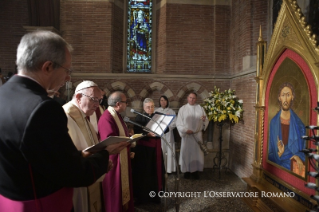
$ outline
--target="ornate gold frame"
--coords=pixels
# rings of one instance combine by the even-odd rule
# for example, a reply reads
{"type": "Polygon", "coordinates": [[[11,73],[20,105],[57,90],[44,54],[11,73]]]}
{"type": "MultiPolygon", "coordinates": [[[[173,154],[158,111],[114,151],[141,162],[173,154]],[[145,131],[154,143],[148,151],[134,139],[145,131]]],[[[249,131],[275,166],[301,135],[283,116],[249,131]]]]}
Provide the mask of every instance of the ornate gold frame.
{"type": "MultiPolygon", "coordinates": [[[[283,0],[283,1],[269,45],[268,51],[266,53],[266,43],[262,38],[260,28],[260,35],[257,44],[257,67],[256,80],[257,84],[256,89],[256,104],[255,108],[256,112],[255,141],[254,145],[255,149],[253,168],[253,174],[248,178],[243,178],[247,183],[248,190],[262,191],[265,189],[269,191],[280,191],[265,180],[265,174],[269,177],[275,180],[302,197],[310,201],[309,195],[297,190],[283,180],[276,177],[270,173],[263,170],[263,154],[267,154],[263,152],[264,125],[265,111],[266,107],[265,103],[267,84],[272,70],[276,62],[285,49],[289,49],[297,53],[302,57],[309,67],[314,80],[317,93],[317,99],[319,99],[319,86],[318,82],[319,74],[319,48],[316,41],[316,35],[311,32],[311,27],[305,23],[305,18],[295,0],[283,0]]],[[[258,198],[259,199],[245,200],[253,208],[263,207],[263,211],[267,208],[271,209],[271,207],[292,211],[300,211],[305,209],[304,205],[299,204],[291,198],[289,198],[284,205],[281,200],[271,199],[265,200],[258,198]],[[266,206],[269,205],[269,200],[273,205],[270,207],[266,206]]],[[[317,115],[317,124],[319,126],[319,120],[317,115]]]]}
{"type": "MultiPolygon", "coordinates": [[[[306,26],[305,18],[300,11],[300,9],[295,1],[289,0],[283,0],[283,2],[274,30],[267,53],[265,54],[265,50],[258,51],[257,60],[257,73],[256,80],[258,84],[257,88],[256,109],[256,121],[255,144],[255,154],[254,167],[259,168],[261,167],[262,160],[263,130],[266,89],[270,74],[273,67],[278,58],[284,50],[288,48],[298,53],[307,63],[312,72],[313,77],[315,80],[317,92],[318,90],[319,64],[319,48],[316,44],[316,35],[311,33],[310,26],[306,26]],[[263,55],[265,55],[265,62],[261,65],[264,58],[263,55]]],[[[265,41],[263,41],[260,34],[258,44],[258,49],[265,49],[265,41]]],[[[317,99],[319,99],[319,91],[318,93],[317,99]]]]}

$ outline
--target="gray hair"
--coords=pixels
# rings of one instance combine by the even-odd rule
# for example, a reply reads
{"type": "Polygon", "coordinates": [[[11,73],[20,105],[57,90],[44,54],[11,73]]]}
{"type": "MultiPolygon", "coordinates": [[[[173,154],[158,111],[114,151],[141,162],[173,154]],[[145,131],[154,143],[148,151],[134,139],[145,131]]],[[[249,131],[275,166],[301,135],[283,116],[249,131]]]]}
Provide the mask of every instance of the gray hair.
{"type": "Polygon", "coordinates": [[[71,52],[73,49],[70,44],[69,44],[59,35],[49,31],[39,31],[41,30],[33,32],[27,34],[22,37],[17,49],[17,55],[16,64],[18,67],[18,71],[23,70],[29,72],[35,72],[44,62],[49,61],[54,62],[53,66],[54,70],[58,65],[54,63],[62,64],[65,62],[66,56],[66,48],[71,52]]]}
{"type": "Polygon", "coordinates": [[[108,101],[108,105],[113,107],[115,106],[117,102],[121,102],[122,101],[122,97],[120,96],[124,95],[124,93],[120,91],[116,91],[114,92],[109,96],[108,101]]]}
{"type": "Polygon", "coordinates": [[[144,108],[144,104],[151,102],[155,105],[153,100],[150,98],[145,98],[143,102],[143,106],[144,108]]]}

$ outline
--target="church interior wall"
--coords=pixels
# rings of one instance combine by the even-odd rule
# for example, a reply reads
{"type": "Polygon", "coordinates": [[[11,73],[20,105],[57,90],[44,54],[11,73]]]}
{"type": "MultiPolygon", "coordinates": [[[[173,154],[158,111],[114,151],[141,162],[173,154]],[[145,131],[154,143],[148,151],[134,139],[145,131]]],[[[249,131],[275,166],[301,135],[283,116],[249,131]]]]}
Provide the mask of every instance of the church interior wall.
{"type": "MultiPolygon", "coordinates": [[[[173,96],[170,100],[174,102],[174,108],[177,112],[179,107],[186,103],[187,92],[193,89],[198,92],[205,90],[209,92],[216,86],[223,90],[231,88],[237,91],[238,97],[244,100],[244,121],[230,127],[230,140],[231,162],[230,167],[239,177],[250,176],[252,171],[251,166],[253,153],[255,112],[253,105],[255,101],[255,67],[253,63],[253,57],[256,53],[256,43],[258,39],[259,24],[261,25],[264,33],[266,33],[267,20],[267,2],[257,0],[243,1],[232,0],[227,4],[214,4],[208,3],[200,5],[194,1],[187,1],[183,3],[171,0],[156,0],[156,48],[155,55],[156,61],[154,72],[156,77],[151,74],[133,75],[126,74],[123,69],[124,39],[123,31],[124,27],[124,1],[114,0],[116,1],[61,1],[60,18],[60,33],[74,47],[73,58],[73,66],[75,74],[71,77],[73,83],[80,80],[89,79],[97,82],[100,87],[113,91],[111,84],[118,81],[123,83],[134,91],[135,95],[133,99],[141,102],[144,97],[154,98],[156,105],[161,92],[171,91],[173,96]],[[163,84],[165,88],[158,90],[151,90],[150,85],[157,82],[163,84]],[[243,57],[252,57],[247,69],[243,65],[243,57]],[[199,85],[199,90],[195,87],[189,86],[194,83],[199,85]],[[141,95],[144,89],[148,90],[146,95],[141,95]],[[157,74],[161,74],[159,78],[157,74]]],[[[14,70],[16,47],[22,35],[26,32],[22,27],[28,24],[28,15],[27,2],[23,0],[16,1],[0,1],[0,27],[5,30],[0,33],[0,66],[4,74],[14,70]]],[[[203,97],[199,96],[198,103],[202,102],[203,97]]],[[[66,88],[61,88],[63,94],[66,88]]],[[[207,133],[203,136],[207,138],[207,133]]]]}
{"type": "Polygon", "coordinates": [[[25,33],[24,26],[29,24],[28,13],[28,8],[27,1],[0,1],[0,67],[2,70],[2,75],[6,77],[8,72],[14,72],[15,70],[16,49],[21,37],[25,33]]]}
{"type": "Polygon", "coordinates": [[[124,25],[123,23],[124,19],[124,11],[123,7],[119,6],[120,5],[113,4],[113,9],[114,11],[112,15],[112,45],[111,49],[112,53],[111,55],[112,67],[112,73],[122,73],[123,71],[123,45],[125,45],[124,39],[124,35],[123,31],[124,25]]]}
{"type": "Polygon", "coordinates": [[[243,120],[237,124],[231,125],[230,142],[229,146],[230,150],[230,169],[235,172],[238,176],[243,177],[251,175],[253,170],[251,164],[255,161],[253,161],[255,138],[255,119],[256,89],[256,83],[255,79],[256,73],[256,44],[258,40],[259,33],[259,29],[261,26],[263,38],[266,38],[267,33],[268,1],[250,0],[252,1],[232,1],[231,11],[230,44],[230,67],[232,79],[230,84],[232,89],[236,90],[236,95],[244,100],[244,109],[243,120]]]}
{"type": "Polygon", "coordinates": [[[229,29],[229,6],[219,5],[202,5],[180,4],[166,4],[166,37],[166,49],[166,60],[164,73],[171,74],[193,74],[195,71],[197,75],[203,75],[207,74],[214,75],[229,75],[229,29]]]}
{"type": "Polygon", "coordinates": [[[233,79],[230,86],[236,90],[236,95],[243,99],[244,105],[244,117],[243,121],[231,126],[230,141],[230,155],[232,156],[230,159],[230,166],[231,170],[235,172],[238,176],[243,177],[247,176],[248,173],[252,173],[252,167],[254,151],[254,145],[255,137],[254,139],[255,129],[255,95],[254,91],[256,90],[255,73],[233,79]]]}
{"type": "Polygon", "coordinates": [[[167,9],[165,4],[164,6],[160,7],[156,12],[156,25],[157,29],[156,42],[156,56],[155,54],[156,62],[155,66],[156,68],[156,73],[161,74],[165,73],[166,67],[166,58],[167,60],[166,54],[167,48],[166,43],[167,29],[166,31],[167,25],[167,17],[166,19],[167,9]]]}
{"type": "Polygon", "coordinates": [[[84,72],[89,73],[91,72],[112,73],[112,63],[111,56],[113,52],[112,49],[112,31],[113,11],[114,9],[113,4],[107,1],[61,1],[61,26],[60,30],[62,35],[74,48],[72,65],[75,72],[84,72]]]}

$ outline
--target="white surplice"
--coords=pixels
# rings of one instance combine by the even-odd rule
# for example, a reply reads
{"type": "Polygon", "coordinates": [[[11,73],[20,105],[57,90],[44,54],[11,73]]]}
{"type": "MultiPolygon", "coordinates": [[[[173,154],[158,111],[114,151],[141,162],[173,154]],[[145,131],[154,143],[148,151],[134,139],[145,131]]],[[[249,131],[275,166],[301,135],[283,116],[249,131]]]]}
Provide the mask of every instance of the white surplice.
{"type": "Polygon", "coordinates": [[[186,104],[179,109],[178,115],[176,123],[176,126],[182,139],[181,142],[181,148],[180,152],[179,165],[181,165],[181,172],[188,172],[203,171],[204,165],[204,155],[197,142],[198,141],[203,142],[202,135],[202,130],[205,130],[207,127],[209,122],[205,112],[203,108],[199,105],[195,104],[195,105],[186,104]],[[190,135],[185,133],[187,130],[191,130],[195,133],[190,135]],[[201,118],[202,116],[206,116],[205,121],[202,121],[201,118]]]}
{"type": "MultiPolygon", "coordinates": [[[[98,120],[99,122],[97,115],[95,111],[90,117],[90,123],[91,123],[93,127],[96,132],[97,134],[98,132],[98,120]]],[[[102,115],[104,111],[101,106],[99,106],[100,114],[102,115]]]]}
{"type": "MultiPolygon", "coordinates": [[[[82,150],[88,147],[87,143],[80,129],[74,120],[68,115],[67,116],[68,120],[68,124],[69,134],[74,144],[78,150],[82,150]]],[[[77,188],[74,188],[73,197],[73,201],[74,211],[79,212],[84,212],[89,210],[88,207],[88,203],[87,198],[88,200],[88,194],[87,187],[81,187],[77,188]]]]}
{"type": "MultiPolygon", "coordinates": [[[[175,153],[175,142],[174,137],[173,130],[176,126],[176,116],[172,121],[169,127],[169,132],[163,135],[163,136],[166,140],[169,143],[170,147],[167,145],[163,138],[161,140],[161,145],[164,156],[164,158],[166,153],[167,155],[167,166],[166,164],[167,173],[175,172],[176,171],[176,167],[175,158],[174,160],[175,155],[172,154],[172,152],[171,148],[172,148],[174,153],[175,153]]],[[[155,112],[159,112],[164,114],[167,115],[176,115],[176,114],[172,109],[168,108],[162,109],[164,108],[160,107],[156,109],[155,112]]]]}
{"type": "MultiPolygon", "coordinates": [[[[81,151],[92,145],[96,144],[99,142],[95,133],[95,130],[91,123],[87,120],[85,115],[76,105],[70,102],[62,106],[65,111],[68,119],[68,127],[69,131],[68,132],[74,144],[79,151],[81,151]],[[85,126],[81,131],[81,127],[78,126],[81,121],[85,126]],[[79,119],[74,120],[75,116],[79,119]],[[76,122],[76,120],[80,122],[76,122]]],[[[90,211],[92,207],[89,202],[89,198],[91,199],[88,194],[90,191],[88,191],[88,187],[80,187],[74,188],[73,197],[73,204],[75,212],[85,212],[90,211]]],[[[99,191],[99,182],[103,181],[105,175],[102,175],[95,183],[90,186],[91,191],[95,191],[99,191]]]]}

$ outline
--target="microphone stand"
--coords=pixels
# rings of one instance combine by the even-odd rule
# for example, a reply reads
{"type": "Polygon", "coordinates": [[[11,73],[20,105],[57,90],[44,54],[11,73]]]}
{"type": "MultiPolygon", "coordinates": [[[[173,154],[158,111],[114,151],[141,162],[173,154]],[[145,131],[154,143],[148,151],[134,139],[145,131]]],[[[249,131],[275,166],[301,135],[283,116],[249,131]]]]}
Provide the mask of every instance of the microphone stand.
{"type": "MultiPolygon", "coordinates": [[[[131,113],[132,112],[147,118],[153,121],[159,126],[163,133],[163,136],[160,135],[155,132],[152,132],[161,138],[162,139],[163,139],[166,144],[170,149],[172,152],[172,156],[174,159],[176,167],[177,175],[176,177],[175,175],[175,192],[178,192],[179,190],[180,175],[179,171],[178,162],[176,158],[175,152],[174,152],[172,147],[171,146],[164,137],[164,131],[159,123],[155,120],[154,120],[150,117],[138,112],[133,109],[131,109],[131,113]]],[[[175,208],[176,212],[180,211],[179,210],[179,204],[180,206],[178,195],[176,195],[175,200],[175,208]]],[[[167,170],[165,166],[165,191],[167,191],[167,179],[168,175],[167,174],[167,170]]],[[[166,206],[167,208],[166,201],[166,197],[164,200],[164,211],[166,211],[166,206]]],[[[166,166],[168,165],[166,164],[165,164],[166,166]]],[[[167,153],[166,154],[167,156],[167,153]]]]}
{"type": "Polygon", "coordinates": [[[72,82],[71,81],[67,81],[66,83],[67,97],[67,102],[69,102],[71,98],[70,91],[71,93],[72,86],[72,82]]]}

